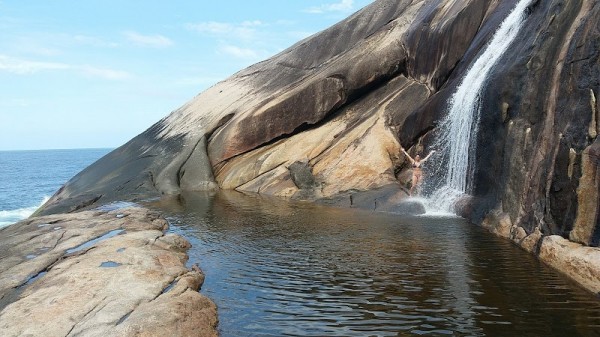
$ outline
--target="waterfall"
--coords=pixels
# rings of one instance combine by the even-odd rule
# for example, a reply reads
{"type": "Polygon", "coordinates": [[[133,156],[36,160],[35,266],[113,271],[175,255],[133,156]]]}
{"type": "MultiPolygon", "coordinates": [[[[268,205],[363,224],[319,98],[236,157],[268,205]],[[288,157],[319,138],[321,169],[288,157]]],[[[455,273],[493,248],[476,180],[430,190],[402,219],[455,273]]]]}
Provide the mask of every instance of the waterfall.
{"type": "Polygon", "coordinates": [[[489,73],[493,67],[515,39],[527,15],[526,10],[531,0],[520,0],[501,24],[484,50],[467,72],[457,89],[449,101],[447,115],[438,128],[441,133],[435,146],[440,154],[437,158],[447,166],[440,169],[445,174],[445,179],[438,179],[438,187],[429,199],[430,208],[452,212],[454,203],[461,197],[472,192],[472,181],[474,170],[475,146],[479,123],[481,96],[489,73]]]}

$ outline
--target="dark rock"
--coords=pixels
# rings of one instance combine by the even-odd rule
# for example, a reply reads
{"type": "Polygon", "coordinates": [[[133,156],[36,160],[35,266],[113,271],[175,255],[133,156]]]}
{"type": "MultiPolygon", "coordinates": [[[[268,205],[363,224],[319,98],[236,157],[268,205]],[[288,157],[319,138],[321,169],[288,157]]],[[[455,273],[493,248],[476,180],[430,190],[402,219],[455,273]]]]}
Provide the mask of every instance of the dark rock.
{"type": "Polygon", "coordinates": [[[408,197],[407,191],[398,184],[390,184],[376,189],[365,191],[348,191],[339,194],[332,198],[322,198],[317,200],[318,203],[336,206],[351,207],[384,212],[395,212],[399,204],[408,197]]]}
{"type": "Polygon", "coordinates": [[[179,184],[182,190],[191,191],[200,191],[217,189],[218,187],[215,181],[210,163],[210,161],[206,152],[206,145],[207,147],[206,137],[202,137],[191,153],[190,156],[181,167],[179,171],[179,184]]]}
{"type": "Polygon", "coordinates": [[[307,162],[296,162],[288,167],[292,179],[295,185],[300,189],[311,189],[315,188],[319,186],[315,179],[310,166],[307,162]]]}
{"type": "Polygon", "coordinates": [[[214,165],[225,160],[258,147],[282,135],[293,134],[295,130],[305,124],[314,124],[318,122],[345,102],[347,94],[343,79],[337,78],[326,78],[321,81],[310,83],[306,87],[293,90],[284,97],[278,101],[273,100],[266,103],[264,107],[260,107],[256,112],[246,117],[232,122],[212,135],[208,151],[214,165]]]}

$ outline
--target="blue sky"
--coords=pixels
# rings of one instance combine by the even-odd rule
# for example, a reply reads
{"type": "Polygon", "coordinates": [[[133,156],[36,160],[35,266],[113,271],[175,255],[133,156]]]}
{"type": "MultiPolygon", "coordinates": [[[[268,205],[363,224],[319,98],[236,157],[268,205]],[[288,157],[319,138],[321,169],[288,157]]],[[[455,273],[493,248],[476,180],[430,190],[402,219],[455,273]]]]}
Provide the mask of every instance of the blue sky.
{"type": "Polygon", "coordinates": [[[213,84],[252,64],[267,58],[290,46],[301,39],[326,28],[372,2],[368,0],[225,0],[221,1],[93,0],[0,0],[0,150],[117,147],[141,132],[213,84]]]}

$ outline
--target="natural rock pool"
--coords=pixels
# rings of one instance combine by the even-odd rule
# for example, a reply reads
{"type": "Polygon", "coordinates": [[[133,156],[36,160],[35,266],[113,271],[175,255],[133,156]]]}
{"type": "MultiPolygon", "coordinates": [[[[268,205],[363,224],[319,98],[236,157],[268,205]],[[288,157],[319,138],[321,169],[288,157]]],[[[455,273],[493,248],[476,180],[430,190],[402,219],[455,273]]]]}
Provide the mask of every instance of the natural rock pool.
{"type": "Polygon", "coordinates": [[[198,263],[207,276],[201,292],[215,301],[219,309],[219,329],[222,336],[396,336],[424,335],[488,336],[600,336],[600,298],[582,289],[513,244],[459,218],[445,217],[405,217],[350,209],[334,208],[221,192],[215,195],[203,194],[188,195],[169,201],[161,201],[159,207],[167,213],[172,231],[186,236],[192,244],[189,264],[198,263]]]}

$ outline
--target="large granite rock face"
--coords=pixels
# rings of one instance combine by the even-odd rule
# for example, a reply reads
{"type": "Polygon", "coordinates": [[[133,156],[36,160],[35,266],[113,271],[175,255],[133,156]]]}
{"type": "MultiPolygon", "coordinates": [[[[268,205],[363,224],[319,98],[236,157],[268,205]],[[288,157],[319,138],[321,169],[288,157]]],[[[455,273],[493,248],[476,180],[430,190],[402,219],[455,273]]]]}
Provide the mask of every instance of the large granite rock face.
{"type": "MultiPolygon", "coordinates": [[[[350,205],[351,196],[360,194],[361,205],[383,205],[390,210],[407,195],[403,180],[409,165],[399,151],[402,145],[414,154],[428,149],[436,138],[436,129],[459,82],[516,2],[491,0],[379,0],[334,26],[298,43],[274,57],[243,70],[202,93],[140,135],[72,178],[38,213],[45,214],[70,211],[116,200],[141,199],[184,191],[219,188],[350,205]]],[[[537,230],[543,235],[555,234],[597,247],[600,235],[597,169],[597,135],[600,130],[598,98],[600,83],[600,3],[589,0],[532,0],[527,10],[528,16],[518,37],[492,71],[481,98],[483,106],[478,137],[473,200],[463,212],[477,222],[498,213],[529,235],[537,230]]]]}
{"type": "Polygon", "coordinates": [[[478,146],[478,164],[476,178],[476,195],[480,197],[480,213],[485,214],[486,209],[499,208],[510,216],[512,223],[524,229],[530,235],[538,228],[545,235],[556,234],[568,238],[572,230],[576,232],[571,237],[586,245],[599,246],[600,224],[598,217],[597,148],[598,104],[595,98],[600,88],[600,4],[596,1],[533,1],[530,17],[525,24],[524,31],[494,70],[486,89],[478,146]],[[573,229],[574,225],[585,229],[573,229]]]}
{"type": "Polygon", "coordinates": [[[0,230],[0,332],[4,336],[216,336],[217,314],[215,304],[197,291],[205,279],[198,268],[187,269],[185,265],[190,244],[181,236],[163,233],[169,225],[154,213],[142,208],[129,208],[110,212],[100,211],[88,211],[39,217],[23,221],[0,230]]]}

